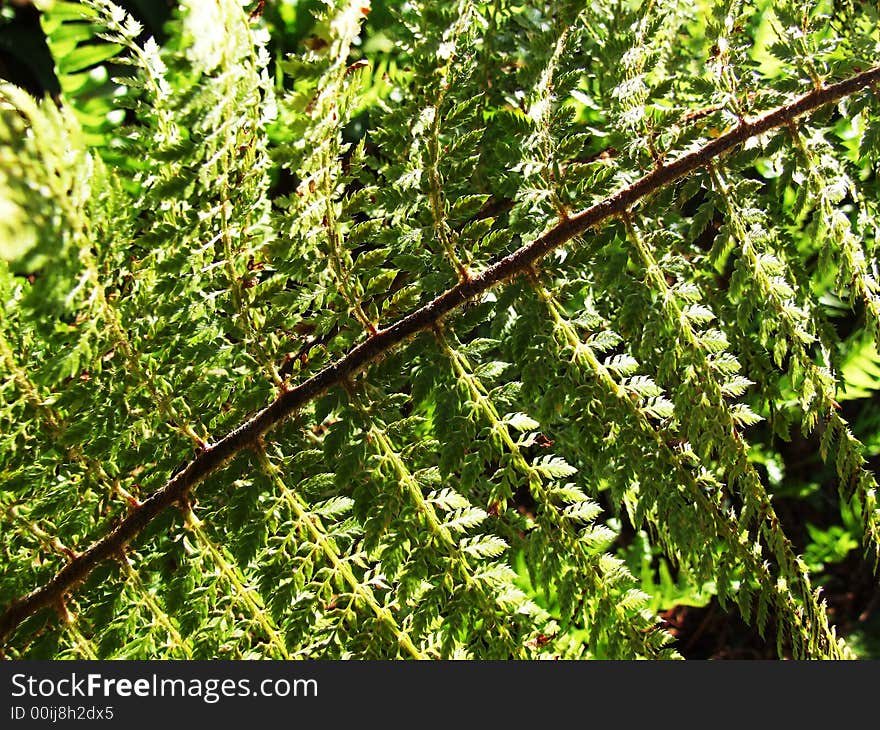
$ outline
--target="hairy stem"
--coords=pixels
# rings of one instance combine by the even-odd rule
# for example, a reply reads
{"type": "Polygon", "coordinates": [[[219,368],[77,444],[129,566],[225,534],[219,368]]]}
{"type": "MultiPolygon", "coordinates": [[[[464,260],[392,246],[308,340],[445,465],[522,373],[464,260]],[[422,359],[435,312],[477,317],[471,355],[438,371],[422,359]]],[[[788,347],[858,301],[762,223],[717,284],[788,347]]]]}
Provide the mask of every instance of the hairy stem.
{"type": "Polygon", "coordinates": [[[338,360],[295,387],[280,394],[272,403],[213,444],[207,444],[189,464],[115,525],[112,530],[60,570],[47,583],[9,605],[0,617],[0,641],[4,641],[27,618],[43,608],[53,605],[86,579],[95,567],[107,559],[114,557],[166,508],[179,502],[190,490],[258,440],[263,435],[331,387],[342,383],[418,333],[435,326],[442,318],[501,283],[525,272],[543,256],[608,219],[625,213],[642,199],[702,167],[751,138],[787,125],[799,117],[861,90],[880,84],[880,65],[837,83],[814,89],[791,102],[753,119],[743,119],[733,128],[699,148],[670,162],[663,161],[641,178],[594,205],[560,222],[535,240],[451,288],[414,312],[368,338],[338,360]]]}

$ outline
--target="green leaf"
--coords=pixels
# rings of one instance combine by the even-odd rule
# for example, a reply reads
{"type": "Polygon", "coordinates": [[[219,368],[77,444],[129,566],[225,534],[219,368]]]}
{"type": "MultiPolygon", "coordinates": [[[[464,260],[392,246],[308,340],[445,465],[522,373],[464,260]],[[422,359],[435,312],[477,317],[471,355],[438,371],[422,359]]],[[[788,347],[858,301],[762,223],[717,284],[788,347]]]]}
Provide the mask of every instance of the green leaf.
{"type": "Polygon", "coordinates": [[[539,474],[551,479],[558,479],[573,475],[577,472],[577,469],[568,464],[563,458],[557,456],[550,455],[539,458],[534,462],[533,467],[539,474]]]}
{"type": "Polygon", "coordinates": [[[106,42],[98,45],[85,45],[79,46],[65,55],[58,63],[58,74],[69,74],[89,68],[117,56],[124,46],[119,44],[106,42]]]}

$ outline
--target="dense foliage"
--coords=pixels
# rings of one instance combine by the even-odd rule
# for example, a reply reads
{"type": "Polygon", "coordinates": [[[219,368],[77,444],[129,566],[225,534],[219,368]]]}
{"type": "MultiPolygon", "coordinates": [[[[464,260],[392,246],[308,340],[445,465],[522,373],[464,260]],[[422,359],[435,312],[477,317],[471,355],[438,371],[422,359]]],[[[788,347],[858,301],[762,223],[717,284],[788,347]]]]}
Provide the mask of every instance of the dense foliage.
{"type": "Polygon", "coordinates": [[[766,635],[782,656],[842,658],[856,655],[834,628],[814,574],[858,545],[870,566],[880,553],[876,482],[868,460],[880,451],[880,420],[870,398],[880,387],[880,289],[877,282],[880,35],[876,5],[859,2],[646,2],[409,1],[372,7],[369,0],[326,0],[326,4],[185,0],[164,27],[161,45],[110,0],[46,3],[42,17],[61,92],[39,101],[10,83],[0,86],[0,616],[6,657],[270,658],[668,658],[678,653],[657,612],[680,600],[718,600],[766,635]],[[777,515],[775,491],[811,490],[786,480],[784,449],[799,438],[836,485],[843,528],[812,530],[807,552],[798,551],[777,515]],[[861,401],[852,425],[844,402],[861,401]]]}

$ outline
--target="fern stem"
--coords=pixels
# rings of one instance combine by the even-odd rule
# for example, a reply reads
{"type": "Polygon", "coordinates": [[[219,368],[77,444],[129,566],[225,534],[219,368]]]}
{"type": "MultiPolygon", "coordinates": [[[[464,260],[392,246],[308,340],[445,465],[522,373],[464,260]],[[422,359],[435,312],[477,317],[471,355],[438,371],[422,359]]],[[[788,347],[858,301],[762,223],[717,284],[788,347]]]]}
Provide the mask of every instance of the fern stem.
{"type": "Polygon", "coordinates": [[[222,550],[213,543],[199,523],[189,518],[189,529],[195,534],[198,541],[208,552],[221,574],[232,587],[235,593],[251,614],[255,622],[265,633],[271,644],[275,648],[282,659],[290,659],[289,654],[283,637],[272,623],[266,612],[262,598],[246,585],[237,566],[228,562],[223,554],[222,550]]]}
{"type": "MultiPolygon", "coordinates": [[[[473,373],[464,357],[450,345],[442,329],[438,327],[435,331],[435,336],[444,352],[452,363],[457,376],[466,384],[475,403],[494,433],[498,435],[517,469],[526,476],[528,489],[537,502],[543,505],[543,513],[553,530],[553,541],[564,546],[568,554],[573,556],[578,570],[580,587],[582,591],[578,609],[571,611],[573,615],[581,612],[588,597],[595,601],[609,600],[612,593],[604,579],[610,570],[604,570],[601,558],[588,554],[584,541],[564,514],[553,502],[541,474],[528,462],[519,446],[513,439],[507,426],[502,420],[485,387],[473,373]]],[[[637,630],[618,599],[614,602],[620,612],[617,617],[621,619],[617,627],[627,638],[635,654],[651,655],[651,626],[643,633],[637,630]]],[[[586,629],[591,630],[590,623],[584,615],[586,629]]],[[[595,631],[590,631],[590,638],[596,643],[595,631]]],[[[547,531],[546,523],[543,528],[547,531]]]]}
{"type": "MultiPolygon", "coordinates": [[[[771,502],[752,463],[748,459],[748,445],[738,432],[736,422],[716,380],[716,375],[708,359],[708,353],[699,336],[676,301],[647,243],[635,226],[631,216],[622,216],[628,235],[663,302],[663,309],[669,325],[688,345],[695,356],[694,366],[702,395],[709,400],[715,418],[721,418],[723,425],[721,432],[729,450],[728,456],[736,457],[726,469],[731,475],[731,482],[738,485],[743,499],[741,523],[748,528],[753,526],[749,514],[757,520],[756,530],[763,536],[779,567],[781,580],[791,581],[797,584],[809,618],[818,624],[820,647],[827,652],[835,645],[823,608],[816,602],[804,563],[794,553],[790,542],[784,534],[771,502]]],[[[689,413],[678,412],[679,419],[686,423],[690,421],[689,413]]],[[[719,444],[715,447],[724,458],[723,446],[719,444]]]]}
{"type": "MultiPolygon", "coordinates": [[[[820,452],[824,460],[828,461],[829,441],[835,434],[839,436],[836,464],[841,497],[848,499],[855,497],[863,511],[863,538],[867,547],[873,548],[875,565],[880,558],[880,521],[878,517],[876,498],[877,484],[873,475],[862,466],[865,461],[863,446],[852,434],[846,421],[839,413],[840,407],[834,397],[836,386],[830,374],[819,368],[806,350],[804,340],[813,333],[805,332],[794,317],[792,309],[780,296],[776,287],[761,267],[760,254],[756,249],[743,222],[734,197],[714,164],[710,163],[708,167],[712,180],[723,200],[733,234],[739,243],[742,256],[746,259],[760,290],[760,296],[773,304],[782,333],[787,339],[789,351],[809,383],[809,388],[798,389],[804,410],[803,425],[805,432],[812,432],[820,413],[825,416],[828,432],[820,452]]],[[[792,128],[791,133],[795,136],[804,155],[810,159],[796,129],[792,128]]],[[[824,209],[825,215],[830,215],[830,210],[824,209]]],[[[799,379],[792,376],[793,383],[799,379]]]]}
{"type": "Polygon", "coordinates": [[[786,125],[799,117],[880,82],[880,66],[876,66],[836,83],[811,90],[791,102],[750,120],[744,119],[736,126],[700,147],[670,162],[664,162],[636,181],[583,211],[560,222],[536,239],[440,295],[414,312],[356,346],[349,353],[297,386],[281,394],[268,406],[215,443],[210,444],[185,467],[129,514],[109,533],[97,541],[46,583],[11,603],[0,616],[0,641],[4,641],[27,617],[58,600],[86,578],[97,565],[117,553],[165,509],[179,500],[194,486],[216,471],[263,435],[322,393],[360,371],[418,333],[431,327],[464,304],[505,281],[521,274],[548,253],[610,218],[623,214],[641,200],[702,167],[751,138],[786,125]]]}
{"type": "Polygon", "coordinates": [[[138,601],[143,601],[149,608],[152,614],[168,634],[171,641],[171,647],[181,652],[185,659],[193,659],[193,651],[188,641],[183,638],[169,616],[162,608],[155,598],[146,587],[138,574],[134,569],[127,557],[123,556],[119,561],[129,582],[135,586],[138,601]]]}
{"type": "MultiPolygon", "coordinates": [[[[740,526],[729,516],[724,514],[716,499],[710,499],[704,487],[698,483],[692,471],[670,447],[660,430],[652,426],[646,415],[600,361],[589,346],[581,340],[574,328],[564,315],[554,296],[534,277],[531,283],[540,300],[547,305],[556,326],[562,333],[565,341],[574,353],[573,361],[580,364],[595,375],[603,387],[628,411],[636,424],[639,436],[646,438],[652,443],[654,453],[662,457],[673,469],[681,484],[686,487],[688,496],[698,508],[696,512],[687,510],[699,519],[709,519],[710,529],[701,531],[697,534],[715,534],[732,554],[729,558],[730,567],[748,566],[749,572],[770,595],[776,596],[779,616],[787,618],[790,627],[801,626],[813,633],[812,622],[803,616],[803,609],[785,583],[772,577],[766,564],[744,541],[740,526]]],[[[849,651],[840,645],[832,629],[825,627],[824,634],[827,638],[821,653],[831,658],[851,658],[849,651]]],[[[662,539],[665,531],[676,527],[667,523],[656,526],[662,539]]],[[[651,492],[642,489],[641,499],[647,499],[651,492]]],[[[672,490],[667,496],[677,497],[677,490],[672,490]]],[[[794,639],[798,634],[790,628],[789,634],[794,639]]]]}
{"type": "Polygon", "coordinates": [[[306,512],[297,494],[289,490],[281,477],[278,467],[271,463],[262,445],[257,445],[254,450],[261,467],[266,475],[274,482],[297,519],[309,532],[315,545],[319,546],[324,555],[333,568],[345,581],[351,587],[353,594],[363,600],[379,621],[390,629],[402,649],[414,659],[424,659],[428,658],[416,647],[409,635],[400,627],[389,610],[379,604],[368,587],[358,580],[347,563],[343,560],[329,538],[319,527],[319,522],[306,512]]]}
{"type": "Polygon", "coordinates": [[[74,621],[66,624],[66,630],[73,638],[75,649],[85,658],[91,660],[97,660],[98,656],[88,639],[82,635],[74,621]]]}
{"type": "MultiPolygon", "coordinates": [[[[486,592],[482,583],[475,578],[463,551],[449,529],[440,521],[433,507],[425,499],[420,486],[396,450],[385,432],[374,425],[370,425],[370,431],[383,454],[392,461],[399,482],[403,485],[415,506],[426,522],[431,533],[452,555],[456,569],[464,583],[465,588],[479,597],[486,612],[486,618],[491,620],[495,614],[490,610],[493,605],[493,600],[486,592]]],[[[512,646],[517,658],[525,658],[524,646],[517,646],[508,628],[503,625],[495,625],[501,637],[512,646]]],[[[356,399],[355,401],[363,416],[370,418],[365,409],[356,399]]]]}

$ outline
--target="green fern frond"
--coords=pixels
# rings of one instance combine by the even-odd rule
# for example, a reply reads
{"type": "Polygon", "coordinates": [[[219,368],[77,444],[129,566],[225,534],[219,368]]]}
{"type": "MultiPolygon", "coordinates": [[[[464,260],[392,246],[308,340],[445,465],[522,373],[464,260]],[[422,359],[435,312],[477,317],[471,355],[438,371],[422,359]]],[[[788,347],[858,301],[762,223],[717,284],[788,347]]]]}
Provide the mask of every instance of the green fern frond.
{"type": "Polygon", "coordinates": [[[62,89],[59,99],[36,100],[11,85],[0,86],[0,545],[7,569],[0,580],[2,654],[14,658],[678,658],[678,648],[658,613],[674,602],[705,603],[712,596],[753,624],[782,657],[853,657],[829,613],[765,472],[794,424],[824,462],[871,558],[880,555],[880,517],[870,460],[877,448],[869,409],[849,415],[876,390],[878,333],[876,131],[879,125],[876,9],[849,5],[828,16],[782,2],[767,17],[738,2],[703,2],[704,14],[681,2],[514,4],[461,1],[399,3],[380,24],[368,0],[327,0],[308,39],[278,38],[286,29],[307,32],[302,8],[264,14],[233,0],[180,3],[161,45],[110,0],[46,4],[43,19],[62,89]],[[853,333],[837,333],[826,303],[833,298],[853,333]]]}

